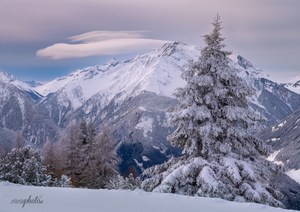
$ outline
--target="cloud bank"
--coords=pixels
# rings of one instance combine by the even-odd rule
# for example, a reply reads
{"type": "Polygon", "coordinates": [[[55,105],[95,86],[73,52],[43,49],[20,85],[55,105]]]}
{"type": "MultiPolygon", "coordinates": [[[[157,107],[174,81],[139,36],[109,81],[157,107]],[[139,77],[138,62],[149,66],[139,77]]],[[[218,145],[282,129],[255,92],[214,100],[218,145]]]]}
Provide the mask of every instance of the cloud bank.
{"type": "Polygon", "coordinates": [[[70,43],[57,43],[37,51],[36,56],[50,58],[54,60],[70,58],[77,58],[100,55],[115,55],[134,52],[137,52],[150,49],[159,47],[166,43],[171,41],[164,40],[160,40],[145,38],[141,31],[93,31],[69,37],[70,43]]]}

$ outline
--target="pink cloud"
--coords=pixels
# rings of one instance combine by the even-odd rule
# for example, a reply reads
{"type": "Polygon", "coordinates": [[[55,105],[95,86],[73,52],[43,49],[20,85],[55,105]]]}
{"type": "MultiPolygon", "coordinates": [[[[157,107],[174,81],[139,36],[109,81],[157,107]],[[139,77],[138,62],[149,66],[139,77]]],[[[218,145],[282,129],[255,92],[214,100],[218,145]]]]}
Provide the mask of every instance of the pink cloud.
{"type": "Polygon", "coordinates": [[[43,49],[38,50],[36,54],[40,57],[45,57],[50,58],[55,60],[60,59],[85,57],[99,55],[112,55],[128,53],[133,52],[137,52],[141,51],[155,48],[159,47],[165,43],[170,41],[164,40],[160,40],[144,38],[142,34],[135,31],[95,31],[91,32],[85,33],[68,38],[72,41],[80,42],[82,43],[60,43],[54,44],[43,49]]]}

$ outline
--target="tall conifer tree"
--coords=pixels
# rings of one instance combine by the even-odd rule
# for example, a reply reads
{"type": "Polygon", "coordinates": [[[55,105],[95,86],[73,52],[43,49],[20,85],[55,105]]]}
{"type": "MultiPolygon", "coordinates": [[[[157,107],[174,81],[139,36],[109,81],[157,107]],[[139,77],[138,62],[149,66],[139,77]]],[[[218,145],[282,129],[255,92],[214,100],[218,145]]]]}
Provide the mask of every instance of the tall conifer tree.
{"type": "Polygon", "coordinates": [[[250,130],[262,117],[251,109],[248,104],[247,98],[253,94],[253,89],[242,78],[238,77],[237,72],[229,64],[230,60],[228,56],[232,54],[224,49],[223,38],[220,32],[222,28],[219,15],[213,22],[213,31],[204,37],[206,45],[202,50],[199,60],[192,64],[190,68],[181,75],[187,82],[186,87],[178,89],[175,95],[181,102],[169,110],[169,123],[177,128],[169,137],[170,142],[175,146],[183,148],[184,156],[173,159],[162,165],[151,168],[143,174],[150,177],[141,184],[144,189],[150,191],[168,192],[199,196],[220,197],[228,200],[257,202],[280,207],[280,194],[268,185],[269,178],[278,170],[276,166],[267,161],[264,156],[268,151],[268,147],[263,144],[261,140],[257,139],[250,130]]]}

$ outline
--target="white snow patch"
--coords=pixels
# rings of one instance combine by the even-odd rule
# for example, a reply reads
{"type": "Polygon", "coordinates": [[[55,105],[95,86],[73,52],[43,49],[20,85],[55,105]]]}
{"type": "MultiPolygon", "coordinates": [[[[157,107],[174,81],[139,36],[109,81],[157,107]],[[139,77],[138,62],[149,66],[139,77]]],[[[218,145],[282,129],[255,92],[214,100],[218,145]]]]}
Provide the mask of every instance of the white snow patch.
{"type": "Polygon", "coordinates": [[[297,170],[293,169],[286,172],[287,175],[298,183],[300,184],[300,169],[297,170]]]}
{"type": "Polygon", "coordinates": [[[239,169],[236,163],[236,160],[232,158],[224,158],[224,165],[227,169],[227,172],[230,174],[230,178],[235,182],[241,183],[240,182],[242,181],[242,177],[240,176],[239,169]]]}
{"type": "MultiPolygon", "coordinates": [[[[254,104],[260,107],[261,108],[266,110],[265,105],[264,107],[258,99],[260,96],[262,92],[262,90],[257,90],[255,95],[250,98],[250,101],[254,104]]],[[[246,79],[248,78],[243,78],[246,79]]]]}
{"type": "Polygon", "coordinates": [[[200,178],[204,182],[209,185],[214,189],[217,189],[219,185],[219,184],[214,175],[214,173],[212,169],[208,166],[204,166],[200,172],[198,176],[198,178],[200,178]]]}
{"type": "Polygon", "coordinates": [[[155,149],[159,150],[160,148],[157,146],[153,145],[152,147],[155,149]]]}
{"type": "Polygon", "coordinates": [[[272,126],[272,132],[274,132],[278,130],[279,129],[274,126],[272,126]]]}
{"type": "Polygon", "coordinates": [[[279,161],[276,161],[275,159],[278,154],[281,150],[277,150],[279,151],[276,151],[269,155],[266,159],[269,161],[271,161],[278,165],[283,165],[283,162],[279,161]]]}
{"type": "Polygon", "coordinates": [[[138,167],[141,167],[139,168],[143,169],[143,163],[139,163],[137,159],[134,159],[134,160],[138,167]]]}
{"type": "Polygon", "coordinates": [[[267,86],[264,88],[271,93],[273,93],[273,92],[272,88],[271,88],[267,86]]]}
{"type": "Polygon", "coordinates": [[[277,126],[279,127],[283,127],[286,123],[286,121],[285,121],[281,123],[277,126]]]}
{"type": "Polygon", "coordinates": [[[143,131],[143,136],[146,137],[147,137],[148,132],[152,132],[153,118],[147,117],[142,117],[140,121],[135,127],[137,129],[142,129],[143,131]]]}
{"type": "Polygon", "coordinates": [[[270,140],[273,142],[278,141],[281,139],[279,138],[271,138],[270,140]]]}
{"type": "Polygon", "coordinates": [[[275,212],[292,212],[292,210],[287,210],[254,203],[245,203],[231,202],[216,198],[194,197],[172,194],[145,192],[141,190],[130,191],[118,190],[90,189],[60,188],[25,186],[17,185],[5,182],[0,182],[0,205],[1,211],[8,212],[37,212],[44,211],[48,212],[61,211],[83,212],[81,211],[97,212],[101,211],[106,212],[151,212],[155,211],[160,212],[196,212],[203,211],[216,212],[220,211],[225,212],[275,212]],[[26,204],[23,208],[21,203],[12,204],[12,200],[21,200],[28,199],[30,195],[32,200],[37,197],[44,202],[40,204],[26,204]]]}
{"type": "Polygon", "coordinates": [[[272,132],[276,131],[280,128],[284,126],[286,123],[286,121],[283,122],[277,125],[277,127],[275,126],[272,127],[272,132]]]}
{"type": "Polygon", "coordinates": [[[147,111],[147,109],[141,106],[138,108],[142,111],[147,111]]]}
{"type": "Polygon", "coordinates": [[[146,161],[150,161],[150,159],[146,156],[142,156],[143,161],[148,162],[146,161]]]}

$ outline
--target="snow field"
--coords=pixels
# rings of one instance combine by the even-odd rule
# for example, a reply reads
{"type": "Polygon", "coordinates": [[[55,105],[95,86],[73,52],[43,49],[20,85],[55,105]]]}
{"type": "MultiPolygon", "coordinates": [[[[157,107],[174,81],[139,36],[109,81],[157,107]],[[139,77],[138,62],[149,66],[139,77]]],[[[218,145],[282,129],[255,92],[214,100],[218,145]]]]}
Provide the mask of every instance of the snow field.
{"type": "Polygon", "coordinates": [[[132,191],[118,190],[96,190],[86,189],[64,188],[59,188],[39,187],[18,185],[6,182],[0,182],[0,212],[52,212],[59,211],[68,212],[66,211],[79,212],[85,211],[92,212],[159,212],[241,212],[281,212],[289,210],[278,208],[274,208],[264,205],[252,203],[243,203],[231,202],[219,199],[212,198],[192,197],[172,194],[152,193],[148,193],[141,190],[132,191]],[[32,199],[38,198],[41,203],[25,203],[24,208],[22,202],[18,203],[12,203],[21,200],[28,199],[30,195],[32,199]]]}

